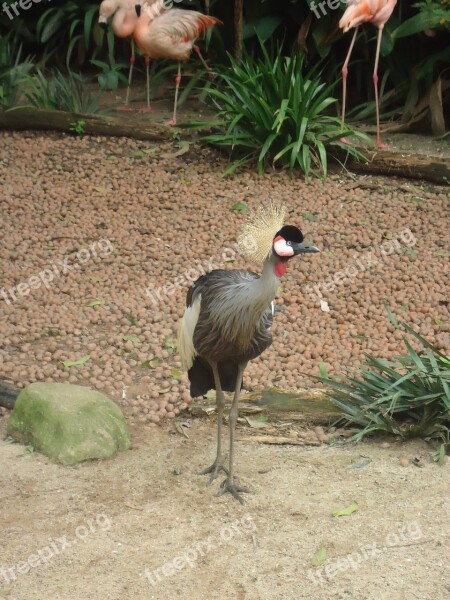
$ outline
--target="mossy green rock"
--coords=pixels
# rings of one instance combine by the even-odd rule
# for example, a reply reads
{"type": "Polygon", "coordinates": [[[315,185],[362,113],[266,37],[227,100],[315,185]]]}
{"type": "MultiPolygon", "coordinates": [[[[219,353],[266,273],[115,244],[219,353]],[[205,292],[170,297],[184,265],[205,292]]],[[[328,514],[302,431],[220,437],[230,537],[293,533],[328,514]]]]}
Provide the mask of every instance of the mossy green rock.
{"type": "Polygon", "coordinates": [[[33,383],[22,390],[17,399],[9,420],[7,430],[10,436],[24,443],[29,444],[52,459],[66,465],[75,465],[84,460],[107,458],[130,447],[130,440],[125,421],[121,411],[115,403],[103,394],[81,386],[55,383],[33,383]]]}

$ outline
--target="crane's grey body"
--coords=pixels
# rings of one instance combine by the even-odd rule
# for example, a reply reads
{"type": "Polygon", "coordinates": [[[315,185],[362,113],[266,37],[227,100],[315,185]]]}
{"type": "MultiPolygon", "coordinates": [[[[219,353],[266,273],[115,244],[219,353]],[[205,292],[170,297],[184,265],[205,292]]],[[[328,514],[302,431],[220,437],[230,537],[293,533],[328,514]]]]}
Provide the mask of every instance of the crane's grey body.
{"type": "Polygon", "coordinates": [[[257,357],[272,343],[271,327],[273,319],[273,302],[280,281],[273,273],[273,268],[269,263],[261,276],[247,270],[215,270],[199,278],[190,289],[187,296],[186,307],[192,307],[196,301],[200,301],[200,308],[193,335],[193,345],[196,355],[188,372],[191,386],[191,397],[205,394],[211,389],[215,389],[214,377],[211,367],[211,361],[217,363],[223,391],[235,391],[236,379],[239,365],[257,357]]]}

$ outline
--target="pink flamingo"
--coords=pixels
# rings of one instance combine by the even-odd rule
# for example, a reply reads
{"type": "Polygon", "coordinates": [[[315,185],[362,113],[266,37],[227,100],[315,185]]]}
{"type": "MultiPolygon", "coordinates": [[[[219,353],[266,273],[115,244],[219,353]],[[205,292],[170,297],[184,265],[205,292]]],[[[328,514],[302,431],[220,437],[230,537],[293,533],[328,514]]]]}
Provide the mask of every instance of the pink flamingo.
{"type": "Polygon", "coordinates": [[[376,142],[379,149],[383,148],[380,136],[379,98],[378,93],[378,66],[382,34],[384,26],[390,17],[398,0],[347,0],[348,6],[339,23],[339,27],[346,33],[350,28],[355,27],[355,31],[350,46],[347,56],[342,69],[343,83],[342,122],[342,128],[344,125],[346,102],[346,88],[348,69],[348,65],[360,24],[371,22],[378,27],[378,36],[376,54],[373,76],[373,80],[375,91],[376,112],[377,124],[377,135],[376,142]]]}
{"type": "Polygon", "coordinates": [[[135,63],[135,53],[134,42],[132,35],[138,20],[135,8],[136,0],[103,0],[99,9],[99,23],[107,28],[107,21],[109,17],[113,17],[112,24],[112,29],[115,35],[120,38],[124,38],[131,37],[131,50],[129,74],[125,105],[116,109],[130,111],[129,100],[133,68],[135,63]]]}
{"type": "Polygon", "coordinates": [[[173,117],[169,124],[176,125],[177,119],[177,109],[178,95],[181,78],[181,63],[188,60],[193,50],[197,53],[205,68],[210,70],[201,53],[199,47],[195,45],[195,41],[205,29],[222,23],[217,18],[194,11],[173,8],[163,11],[158,10],[160,2],[157,1],[154,5],[143,4],[145,6],[136,5],[136,12],[139,18],[133,33],[135,42],[146,57],[147,71],[147,110],[150,110],[150,100],[148,78],[148,65],[151,59],[169,59],[178,61],[178,72],[175,79],[176,83],[173,117]]]}

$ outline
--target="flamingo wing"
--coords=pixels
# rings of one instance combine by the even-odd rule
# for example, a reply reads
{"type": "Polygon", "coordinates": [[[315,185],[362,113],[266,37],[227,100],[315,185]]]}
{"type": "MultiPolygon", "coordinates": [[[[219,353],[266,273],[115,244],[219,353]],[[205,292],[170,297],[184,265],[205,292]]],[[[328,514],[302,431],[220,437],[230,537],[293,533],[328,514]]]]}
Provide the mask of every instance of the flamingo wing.
{"type": "Polygon", "coordinates": [[[346,32],[353,27],[357,27],[364,23],[371,22],[375,24],[385,24],[391,15],[398,0],[347,0],[347,8],[342,17],[338,26],[346,32]]]}
{"type": "Polygon", "coordinates": [[[219,19],[199,12],[180,9],[171,9],[158,17],[157,21],[159,29],[169,36],[186,40],[193,41],[207,28],[221,23],[219,19]]]}
{"type": "Polygon", "coordinates": [[[153,58],[171,59],[179,61],[188,60],[196,38],[207,28],[220,23],[218,19],[198,12],[179,9],[172,9],[162,13],[152,20],[150,19],[143,36],[135,37],[136,41],[143,52],[153,58]]]}

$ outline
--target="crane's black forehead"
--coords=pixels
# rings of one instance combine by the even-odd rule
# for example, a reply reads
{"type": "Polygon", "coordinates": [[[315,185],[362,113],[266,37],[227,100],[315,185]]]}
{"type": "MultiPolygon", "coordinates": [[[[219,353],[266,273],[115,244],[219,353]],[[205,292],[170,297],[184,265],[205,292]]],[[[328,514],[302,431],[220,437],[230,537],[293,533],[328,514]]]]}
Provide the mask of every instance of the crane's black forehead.
{"type": "Polygon", "coordinates": [[[279,231],[277,233],[275,237],[281,236],[287,241],[299,243],[303,242],[304,237],[302,233],[298,228],[294,226],[286,225],[279,231]]]}

